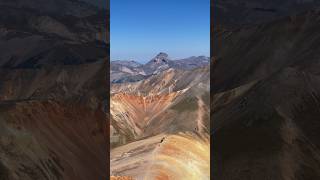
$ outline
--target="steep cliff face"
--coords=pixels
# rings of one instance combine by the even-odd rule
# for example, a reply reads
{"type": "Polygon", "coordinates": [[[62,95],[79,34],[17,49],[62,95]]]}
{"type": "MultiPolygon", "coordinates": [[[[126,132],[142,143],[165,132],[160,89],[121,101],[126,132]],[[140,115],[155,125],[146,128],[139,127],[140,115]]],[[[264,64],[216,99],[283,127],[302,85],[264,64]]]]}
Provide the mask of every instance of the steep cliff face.
{"type": "Polygon", "coordinates": [[[100,179],[107,178],[107,135],[109,131],[106,124],[107,112],[105,100],[107,96],[107,80],[106,76],[107,58],[105,28],[106,16],[94,7],[78,1],[61,1],[57,0],[47,1],[38,0],[22,1],[0,2],[1,15],[0,40],[0,159],[0,179],[18,180],[23,179],[84,179],[100,179]]]}
{"type": "Polygon", "coordinates": [[[219,30],[215,33],[214,60],[211,73],[212,82],[211,93],[211,111],[213,136],[214,140],[213,149],[214,170],[213,174],[216,179],[269,179],[282,180],[319,179],[320,175],[319,166],[319,144],[317,140],[320,136],[317,130],[320,115],[319,102],[320,86],[318,48],[319,40],[319,19],[319,11],[310,11],[300,14],[257,25],[252,25],[248,27],[239,27],[235,30],[219,30]]]}

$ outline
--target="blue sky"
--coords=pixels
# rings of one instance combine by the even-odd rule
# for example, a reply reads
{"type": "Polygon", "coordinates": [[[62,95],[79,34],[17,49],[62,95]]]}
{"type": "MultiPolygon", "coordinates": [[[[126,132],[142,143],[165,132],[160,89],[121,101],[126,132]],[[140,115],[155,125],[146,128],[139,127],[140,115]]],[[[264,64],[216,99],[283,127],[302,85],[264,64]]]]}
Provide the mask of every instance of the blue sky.
{"type": "Polygon", "coordinates": [[[209,56],[210,46],[210,0],[110,0],[110,40],[111,60],[135,60],[141,62],[147,62],[159,52],[167,52],[172,59],[184,58],[185,57],[203,55],[209,56]]]}

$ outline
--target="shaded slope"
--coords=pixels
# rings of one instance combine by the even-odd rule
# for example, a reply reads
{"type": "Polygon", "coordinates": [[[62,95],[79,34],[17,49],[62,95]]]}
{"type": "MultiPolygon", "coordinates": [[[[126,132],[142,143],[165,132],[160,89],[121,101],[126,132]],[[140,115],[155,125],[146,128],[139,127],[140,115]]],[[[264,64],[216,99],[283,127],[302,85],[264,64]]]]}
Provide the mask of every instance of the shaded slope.
{"type": "Polygon", "coordinates": [[[79,65],[68,67],[53,67],[49,69],[32,70],[28,69],[12,70],[1,77],[3,79],[1,89],[2,98],[0,107],[1,129],[1,147],[0,152],[2,155],[1,161],[6,168],[11,179],[99,179],[106,176],[107,159],[106,152],[106,140],[105,136],[107,132],[105,121],[106,117],[103,105],[103,101],[106,96],[106,87],[100,85],[105,83],[104,68],[105,64],[101,62],[89,65],[79,65]],[[89,168],[86,164],[92,164],[89,168]]]}
{"type": "Polygon", "coordinates": [[[247,28],[240,28],[234,31],[225,31],[215,35],[221,40],[215,46],[215,60],[212,64],[212,93],[211,116],[213,120],[212,128],[214,135],[213,157],[214,161],[214,173],[216,179],[276,179],[282,180],[319,179],[320,175],[319,166],[319,144],[317,139],[320,135],[316,129],[319,125],[318,118],[320,114],[319,103],[320,85],[318,51],[319,37],[318,33],[319,25],[318,17],[319,13],[315,11],[310,12],[247,28]]]}
{"type": "Polygon", "coordinates": [[[246,25],[259,24],[273,21],[277,19],[292,15],[298,14],[307,10],[309,10],[320,6],[320,0],[283,0],[279,1],[275,0],[221,0],[211,4],[214,6],[214,20],[216,25],[221,26],[219,25],[230,27],[239,27],[239,25],[246,25]]]}
{"type": "Polygon", "coordinates": [[[0,116],[0,173],[3,178],[12,180],[27,179],[71,179],[107,179],[107,148],[106,134],[110,131],[106,128],[107,110],[105,101],[107,94],[106,62],[108,54],[105,49],[108,45],[105,33],[106,14],[90,5],[76,1],[64,1],[56,0],[48,1],[38,0],[22,1],[12,1],[0,2],[1,15],[0,22],[0,116]]]}
{"type": "Polygon", "coordinates": [[[66,104],[65,102],[47,101],[42,102],[36,101],[27,101],[25,102],[13,103],[1,105],[1,146],[0,150],[1,154],[1,161],[6,168],[11,180],[12,179],[98,179],[102,178],[105,173],[105,160],[101,157],[105,157],[105,142],[103,124],[99,119],[105,119],[105,114],[98,110],[92,110],[86,106],[80,107],[80,104],[66,104]],[[86,164],[92,164],[89,168],[86,164]]]}
{"type": "Polygon", "coordinates": [[[0,3],[1,14],[0,19],[0,48],[1,46],[0,66],[7,68],[38,68],[47,65],[62,65],[79,64],[96,61],[105,57],[108,53],[103,50],[107,47],[106,40],[106,18],[107,14],[92,7],[88,7],[84,4],[76,1],[64,1],[54,0],[50,2],[56,5],[51,7],[49,2],[33,0],[29,1],[17,1],[4,3],[0,3]],[[87,8],[90,12],[88,15],[83,8],[87,8]],[[72,11],[77,11],[81,12],[82,16],[72,11]],[[40,6],[48,6],[49,9],[40,6]],[[71,2],[72,6],[68,6],[71,2]],[[49,8],[53,8],[52,12],[49,8]]]}

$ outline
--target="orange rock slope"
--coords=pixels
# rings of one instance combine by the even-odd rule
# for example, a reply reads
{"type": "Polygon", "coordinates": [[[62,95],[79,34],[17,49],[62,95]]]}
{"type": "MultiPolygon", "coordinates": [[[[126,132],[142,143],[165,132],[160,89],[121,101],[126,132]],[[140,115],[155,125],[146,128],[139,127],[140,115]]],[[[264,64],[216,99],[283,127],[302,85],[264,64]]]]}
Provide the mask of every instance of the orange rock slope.
{"type": "Polygon", "coordinates": [[[115,84],[112,88],[111,105],[111,124],[112,132],[111,139],[114,144],[111,150],[110,164],[111,166],[111,175],[131,177],[138,180],[187,180],[200,179],[205,180],[210,179],[210,156],[209,127],[209,102],[208,90],[209,83],[208,68],[202,68],[188,72],[169,70],[149,78],[140,82],[132,83],[115,84]]]}

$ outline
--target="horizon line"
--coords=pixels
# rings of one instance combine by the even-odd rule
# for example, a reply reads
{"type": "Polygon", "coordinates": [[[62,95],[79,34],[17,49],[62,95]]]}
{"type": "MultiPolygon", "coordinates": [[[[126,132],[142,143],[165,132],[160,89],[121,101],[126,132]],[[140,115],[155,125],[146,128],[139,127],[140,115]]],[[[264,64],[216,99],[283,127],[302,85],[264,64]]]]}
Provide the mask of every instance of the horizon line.
{"type": "MultiPolygon", "coordinates": [[[[110,59],[110,62],[117,61],[128,61],[143,62],[147,62],[151,60],[156,57],[159,53],[158,54],[152,57],[151,59],[147,60],[142,60],[144,61],[140,60],[137,60],[133,58],[119,59],[110,59]]],[[[194,57],[199,57],[203,56],[209,58],[210,58],[210,54],[209,56],[203,55],[193,55],[191,56],[187,56],[182,58],[176,57],[174,58],[169,56],[167,57],[171,60],[178,60],[194,57]]]]}

